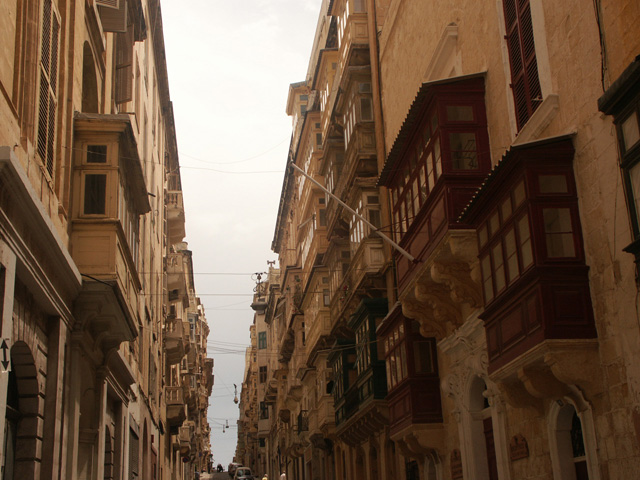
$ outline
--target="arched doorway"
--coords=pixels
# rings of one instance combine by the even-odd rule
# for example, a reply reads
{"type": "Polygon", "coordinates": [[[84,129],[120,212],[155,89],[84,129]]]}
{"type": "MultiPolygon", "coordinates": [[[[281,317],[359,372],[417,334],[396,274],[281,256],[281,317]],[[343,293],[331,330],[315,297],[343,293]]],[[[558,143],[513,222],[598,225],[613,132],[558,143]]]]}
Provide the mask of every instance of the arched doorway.
{"type": "Polygon", "coordinates": [[[556,414],[554,438],[555,442],[555,456],[560,480],[589,480],[589,471],[587,459],[587,453],[585,445],[585,438],[583,432],[583,423],[574,406],[570,404],[565,404],[555,412],[551,412],[556,414]]]}
{"type": "Polygon", "coordinates": [[[10,350],[12,369],[9,376],[7,399],[5,438],[4,476],[2,480],[34,480],[39,477],[39,471],[33,466],[37,461],[38,465],[42,460],[41,440],[35,431],[26,428],[26,424],[41,415],[39,409],[44,392],[40,392],[37,371],[31,350],[25,342],[17,341],[10,350]]]}

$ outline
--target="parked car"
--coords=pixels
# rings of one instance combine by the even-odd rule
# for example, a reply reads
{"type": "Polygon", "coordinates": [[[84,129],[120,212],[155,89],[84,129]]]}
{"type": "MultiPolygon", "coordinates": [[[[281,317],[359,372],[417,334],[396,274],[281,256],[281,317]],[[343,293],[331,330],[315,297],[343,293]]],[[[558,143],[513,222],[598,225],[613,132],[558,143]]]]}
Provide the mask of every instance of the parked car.
{"type": "Polygon", "coordinates": [[[228,465],[228,470],[229,476],[233,478],[237,468],[241,466],[241,464],[239,463],[233,462],[228,465]]]}
{"type": "Polygon", "coordinates": [[[254,478],[252,474],[251,469],[248,467],[238,466],[235,472],[234,479],[235,480],[254,480],[254,478]]]}

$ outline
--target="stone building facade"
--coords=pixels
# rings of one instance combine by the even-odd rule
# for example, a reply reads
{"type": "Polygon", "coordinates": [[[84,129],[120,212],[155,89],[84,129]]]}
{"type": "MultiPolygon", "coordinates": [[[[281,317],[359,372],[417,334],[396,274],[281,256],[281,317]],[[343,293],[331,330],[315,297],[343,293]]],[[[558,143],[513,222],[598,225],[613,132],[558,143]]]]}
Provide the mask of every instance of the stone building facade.
{"type": "Polygon", "coordinates": [[[272,428],[265,447],[272,475],[282,468],[295,480],[336,479],[633,479],[640,463],[638,329],[638,166],[640,158],[640,6],[634,1],[571,1],[523,0],[420,2],[405,0],[325,0],[322,5],[306,80],[291,85],[286,111],[293,119],[292,140],[285,174],[272,247],[279,255],[280,279],[264,318],[278,366],[267,373],[265,397],[272,428]]]}
{"type": "Polygon", "coordinates": [[[206,358],[207,323],[204,310],[195,292],[191,254],[184,243],[185,229],[177,149],[165,60],[161,10],[158,0],[16,1],[3,2],[0,8],[0,93],[0,308],[2,315],[2,371],[0,375],[0,462],[3,478],[58,479],[191,478],[195,469],[206,468],[211,453],[206,413],[213,380],[213,361],[206,358]]]}

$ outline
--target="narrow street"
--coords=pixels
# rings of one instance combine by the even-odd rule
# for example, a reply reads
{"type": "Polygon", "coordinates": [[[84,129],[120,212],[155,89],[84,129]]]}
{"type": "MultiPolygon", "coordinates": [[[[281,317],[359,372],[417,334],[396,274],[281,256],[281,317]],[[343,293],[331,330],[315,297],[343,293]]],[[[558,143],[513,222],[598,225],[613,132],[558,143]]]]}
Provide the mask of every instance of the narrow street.
{"type": "Polygon", "coordinates": [[[219,472],[214,472],[209,474],[205,473],[201,475],[200,480],[230,480],[232,477],[229,476],[228,472],[224,471],[226,472],[217,473],[219,472]]]}

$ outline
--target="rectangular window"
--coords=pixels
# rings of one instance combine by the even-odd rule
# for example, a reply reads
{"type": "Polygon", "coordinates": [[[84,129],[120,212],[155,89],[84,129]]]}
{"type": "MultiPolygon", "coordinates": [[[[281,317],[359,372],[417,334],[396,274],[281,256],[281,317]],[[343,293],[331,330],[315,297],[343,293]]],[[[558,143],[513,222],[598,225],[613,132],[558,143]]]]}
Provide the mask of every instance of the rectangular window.
{"type": "Polygon", "coordinates": [[[267,333],[266,331],[264,332],[259,332],[258,335],[258,348],[261,349],[266,349],[267,347],[267,333]]]}
{"type": "Polygon", "coordinates": [[[556,258],[561,257],[575,257],[575,252],[574,239],[572,223],[571,212],[569,208],[543,208],[543,217],[546,240],[547,253],[548,257],[556,258]]]}
{"type": "Polygon", "coordinates": [[[457,132],[455,133],[450,133],[449,138],[451,153],[452,170],[472,170],[478,168],[476,138],[475,133],[465,133],[457,132]]]}
{"type": "Polygon", "coordinates": [[[259,382],[262,383],[266,383],[267,379],[267,366],[260,366],[259,369],[259,382]]]}
{"type": "Polygon", "coordinates": [[[513,92],[518,130],[521,130],[542,101],[542,95],[538,73],[532,20],[529,0],[503,0],[506,30],[506,39],[511,71],[511,87],[513,92]]]}
{"type": "Polygon", "coordinates": [[[102,164],[107,163],[107,145],[87,145],[87,163],[96,164],[102,164]]]}
{"type": "Polygon", "coordinates": [[[60,24],[51,0],[44,0],[43,7],[40,70],[40,85],[38,115],[37,142],[37,151],[48,173],[52,178],[54,167],[54,150],[57,102],[57,83],[59,38],[60,24]]]}
{"type": "Polygon", "coordinates": [[[102,215],[106,214],[106,174],[86,174],[85,177],[84,204],[84,214],[89,215],[95,214],[102,215]]]}
{"type": "Polygon", "coordinates": [[[134,28],[129,28],[125,33],[116,33],[116,58],[115,81],[115,102],[118,104],[131,101],[133,97],[133,45],[134,41],[133,32],[134,28]]]}

